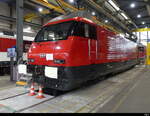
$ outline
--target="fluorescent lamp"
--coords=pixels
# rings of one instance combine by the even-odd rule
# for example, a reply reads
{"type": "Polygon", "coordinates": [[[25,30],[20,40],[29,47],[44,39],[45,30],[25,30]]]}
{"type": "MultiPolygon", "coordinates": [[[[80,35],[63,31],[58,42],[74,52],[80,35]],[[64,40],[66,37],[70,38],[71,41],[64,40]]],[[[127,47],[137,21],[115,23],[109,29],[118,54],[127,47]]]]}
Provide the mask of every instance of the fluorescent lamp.
{"type": "Polygon", "coordinates": [[[127,20],[129,18],[123,13],[120,14],[127,20]]]}
{"type": "Polygon", "coordinates": [[[118,11],[121,9],[111,0],[107,1],[118,11]]]}
{"type": "Polygon", "coordinates": [[[127,22],[132,23],[132,21],[130,20],[127,22]]]}
{"type": "Polygon", "coordinates": [[[74,3],[74,0],[69,0],[70,3],[74,3]]]}
{"type": "Polygon", "coordinates": [[[48,3],[48,0],[42,0],[47,3],[48,3]]]}

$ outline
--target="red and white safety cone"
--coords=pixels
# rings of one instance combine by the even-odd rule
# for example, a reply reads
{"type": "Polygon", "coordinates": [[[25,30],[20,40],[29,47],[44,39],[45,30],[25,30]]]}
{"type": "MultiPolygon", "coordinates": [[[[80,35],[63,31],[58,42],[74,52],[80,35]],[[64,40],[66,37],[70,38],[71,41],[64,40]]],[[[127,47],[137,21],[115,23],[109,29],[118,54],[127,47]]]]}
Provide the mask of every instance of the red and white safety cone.
{"type": "Polygon", "coordinates": [[[30,94],[29,92],[28,96],[32,96],[36,95],[35,91],[34,90],[34,83],[32,83],[30,90],[30,94]]]}
{"type": "Polygon", "coordinates": [[[35,97],[39,99],[45,98],[45,96],[43,94],[42,86],[39,86],[39,89],[38,96],[35,97]]]}

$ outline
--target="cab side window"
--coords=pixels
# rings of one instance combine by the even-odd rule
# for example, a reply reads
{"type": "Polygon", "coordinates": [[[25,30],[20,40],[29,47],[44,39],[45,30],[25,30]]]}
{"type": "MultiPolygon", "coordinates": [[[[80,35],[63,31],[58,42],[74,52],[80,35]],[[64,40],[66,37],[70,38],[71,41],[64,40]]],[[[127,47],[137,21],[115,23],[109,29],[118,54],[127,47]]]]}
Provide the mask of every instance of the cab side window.
{"type": "Polygon", "coordinates": [[[78,36],[85,37],[85,33],[84,24],[83,22],[79,22],[75,25],[73,35],[76,36],[78,36]]]}
{"type": "Polygon", "coordinates": [[[95,39],[96,40],[97,39],[97,35],[96,26],[91,25],[83,22],[78,22],[75,27],[74,30],[74,31],[73,35],[75,36],[86,37],[84,38],[95,39]]]}
{"type": "Polygon", "coordinates": [[[89,36],[90,34],[89,29],[89,25],[88,24],[84,24],[85,34],[86,39],[87,38],[91,37],[89,36]]]}
{"type": "Polygon", "coordinates": [[[144,52],[144,48],[142,47],[137,48],[140,49],[138,50],[144,52]]]}
{"type": "Polygon", "coordinates": [[[89,34],[91,35],[89,35],[91,39],[95,39],[96,40],[97,39],[97,35],[96,26],[90,25],[89,26],[89,34]]]}

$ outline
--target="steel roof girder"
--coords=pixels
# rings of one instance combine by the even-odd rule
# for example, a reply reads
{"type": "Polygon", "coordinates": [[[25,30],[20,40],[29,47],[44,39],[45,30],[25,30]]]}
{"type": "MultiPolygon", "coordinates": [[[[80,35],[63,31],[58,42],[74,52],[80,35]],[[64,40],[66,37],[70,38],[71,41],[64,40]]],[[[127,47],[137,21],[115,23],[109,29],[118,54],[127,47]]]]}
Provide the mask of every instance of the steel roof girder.
{"type": "Polygon", "coordinates": [[[34,2],[42,5],[48,8],[55,10],[55,11],[60,13],[61,14],[66,14],[64,10],[62,9],[60,8],[62,7],[56,6],[55,5],[48,3],[50,2],[46,2],[45,0],[31,0],[34,2]]]}
{"type": "Polygon", "coordinates": [[[110,14],[104,10],[101,6],[97,5],[94,1],[90,0],[86,0],[85,2],[89,4],[93,7],[95,8],[100,12],[104,14],[108,17],[112,19],[123,28],[129,33],[131,33],[129,29],[121,22],[110,14]]]}

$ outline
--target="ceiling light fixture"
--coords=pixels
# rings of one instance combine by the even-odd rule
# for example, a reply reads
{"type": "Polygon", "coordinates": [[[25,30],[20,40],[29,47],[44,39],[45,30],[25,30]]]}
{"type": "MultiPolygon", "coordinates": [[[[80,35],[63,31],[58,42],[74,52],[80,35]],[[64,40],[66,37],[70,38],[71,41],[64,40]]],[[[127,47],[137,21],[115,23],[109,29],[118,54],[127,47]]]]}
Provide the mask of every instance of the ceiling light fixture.
{"type": "Polygon", "coordinates": [[[108,20],[105,20],[105,23],[108,23],[108,20]]]}
{"type": "Polygon", "coordinates": [[[95,12],[91,12],[93,13],[91,14],[95,16],[97,14],[95,12]]]}
{"type": "Polygon", "coordinates": [[[139,14],[138,13],[137,18],[141,18],[141,15],[139,14]]]}
{"type": "Polygon", "coordinates": [[[144,20],[142,23],[143,24],[145,24],[144,20]]]}
{"type": "Polygon", "coordinates": [[[132,8],[136,7],[135,6],[135,3],[133,3],[129,6],[132,8]]]}
{"type": "Polygon", "coordinates": [[[39,8],[38,11],[41,12],[43,11],[43,8],[39,8]]]}

